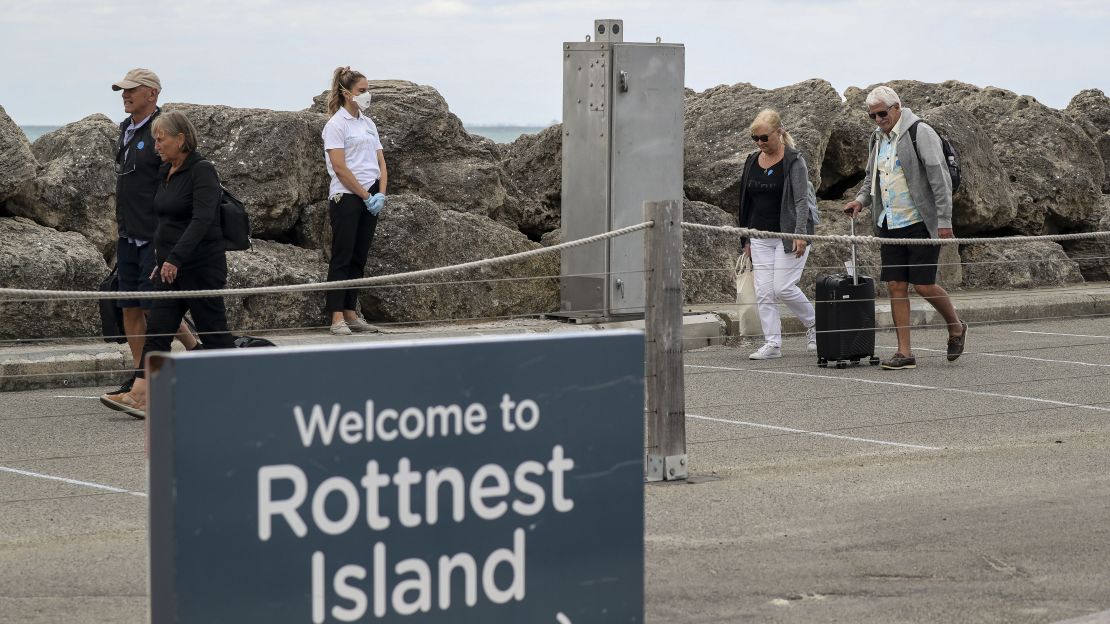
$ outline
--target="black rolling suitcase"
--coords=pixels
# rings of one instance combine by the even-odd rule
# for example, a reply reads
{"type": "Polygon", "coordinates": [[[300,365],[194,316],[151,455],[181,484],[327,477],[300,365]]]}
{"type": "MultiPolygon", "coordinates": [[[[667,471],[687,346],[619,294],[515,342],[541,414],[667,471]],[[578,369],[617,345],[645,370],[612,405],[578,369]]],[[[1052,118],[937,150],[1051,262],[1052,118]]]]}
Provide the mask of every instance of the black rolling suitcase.
{"type": "MultiPolygon", "coordinates": [[[[819,277],[816,283],[814,300],[816,319],[818,366],[827,367],[831,362],[838,368],[845,368],[851,363],[859,363],[861,359],[867,358],[870,365],[877,365],[880,359],[875,356],[875,330],[876,326],[875,283],[873,278],[859,275],[856,260],[856,249],[853,243],[852,248],[853,275],[843,273],[819,277]]],[[[852,219],[851,234],[854,235],[854,219],[852,219]]]]}

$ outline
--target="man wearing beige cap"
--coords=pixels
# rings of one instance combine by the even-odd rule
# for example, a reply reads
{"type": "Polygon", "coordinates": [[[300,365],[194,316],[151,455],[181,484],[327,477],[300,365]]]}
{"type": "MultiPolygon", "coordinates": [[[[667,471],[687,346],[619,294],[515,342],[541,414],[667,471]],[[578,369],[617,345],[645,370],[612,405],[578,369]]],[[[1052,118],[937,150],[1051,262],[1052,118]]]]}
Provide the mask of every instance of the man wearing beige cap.
{"type": "MultiPolygon", "coordinates": [[[[135,68],[111,86],[114,91],[122,91],[124,110],[130,116],[120,123],[120,138],[117,145],[116,162],[117,185],[116,192],[118,237],[117,248],[117,267],[120,292],[149,292],[155,289],[150,279],[155,263],[152,241],[158,224],[154,209],[154,198],[159,181],[159,169],[162,162],[155,150],[151,130],[152,122],[160,113],[157,101],[162,87],[158,76],[149,69],[135,68]]],[[[146,334],[146,313],[152,304],[150,299],[118,300],[117,305],[122,308],[124,329],[136,366],[140,362],[146,334]]],[[[101,397],[106,404],[114,403],[131,388],[133,378],[120,388],[101,397]]],[[[188,349],[198,344],[183,324],[176,335],[188,349]]]]}

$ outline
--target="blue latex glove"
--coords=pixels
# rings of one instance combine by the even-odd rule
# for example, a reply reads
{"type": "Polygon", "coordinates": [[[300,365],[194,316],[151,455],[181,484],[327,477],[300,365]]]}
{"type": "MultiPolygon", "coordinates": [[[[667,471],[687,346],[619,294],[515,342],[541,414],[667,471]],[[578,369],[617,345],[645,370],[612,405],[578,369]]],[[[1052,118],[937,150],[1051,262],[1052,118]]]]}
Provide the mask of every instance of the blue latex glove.
{"type": "Polygon", "coordinates": [[[385,195],[381,193],[377,193],[364,200],[368,210],[373,216],[378,216],[385,204],[385,195]]]}

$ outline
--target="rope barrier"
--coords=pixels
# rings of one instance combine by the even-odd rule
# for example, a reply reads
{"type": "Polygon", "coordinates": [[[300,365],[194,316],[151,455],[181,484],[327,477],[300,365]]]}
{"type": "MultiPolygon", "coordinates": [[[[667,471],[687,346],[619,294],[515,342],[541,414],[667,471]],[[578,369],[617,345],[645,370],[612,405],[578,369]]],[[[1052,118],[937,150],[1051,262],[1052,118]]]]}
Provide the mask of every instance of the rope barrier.
{"type": "MultiPolygon", "coordinates": [[[[635,225],[576,240],[508,255],[434,268],[372,277],[340,281],[229,289],[217,289],[178,291],[154,291],[141,293],[141,299],[169,299],[297,293],[338,289],[361,288],[411,279],[418,279],[448,272],[470,270],[514,262],[571,248],[591,244],[653,227],[654,222],[649,221],[635,225]]],[[[69,300],[116,299],[135,299],[139,293],[131,292],[78,291],[0,288],[0,297],[69,300]]]]}
{"type": "MultiPolygon", "coordinates": [[[[390,286],[430,286],[463,283],[459,282],[420,283],[398,284],[404,280],[420,279],[444,273],[470,270],[505,264],[594,243],[643,230],[654,226],[650,221],[589,237],[518,253],[453,265],[400,273],[341,281],[225,289],[156,291],[142,293],[143,299],[165,299],[269,295],[390,286]]],[[[1068,241],[1110,237],[1110,232],[1075,233],[1029,236],[933,239],[903,239],[868,236],[788,234],[790,238],[816,242],[851,243],[871,245],[895,244],[920,246],[989,243],[1022,243],[1044,241],[1068,241]]],[[[0,288],[0,302],[19,302],[43,300],[100,300],[133,299],[137,295],[133,292],[84,291],[0,288]]],[[[683,222],[682,228],[759,239],[783,238],[785,233],[730,226],[717,226],[683,222]]],[[[542,276],[535,279],[552,278],[557,276],[542,276]]]]}
{"type": "Polygon", "coordinates": [[[1110,231],[1027,236],[927,239],[884,238],[874,236],[848,235],[816,235],[762,231],[757,229],[728,226],[716,226],[682,222],[682,228],[721,233],[756,239],[777,239],[786,238],[811,242],[825,242],[874,245],[904,245],[917,246],[1009,243],[1054,242],[1104,238],[1110,237],[1110,231]]]}

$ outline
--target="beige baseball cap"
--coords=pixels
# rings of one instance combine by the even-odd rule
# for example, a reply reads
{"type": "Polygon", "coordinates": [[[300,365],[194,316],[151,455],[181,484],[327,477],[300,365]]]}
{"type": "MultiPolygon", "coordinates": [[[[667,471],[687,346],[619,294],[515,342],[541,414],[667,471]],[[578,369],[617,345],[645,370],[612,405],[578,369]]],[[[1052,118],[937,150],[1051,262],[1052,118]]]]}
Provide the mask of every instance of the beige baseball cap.
{"type": "Polygon", "coordinates": [[[111,86],[114,91],[134,88],[140,86],[145,86],[161,90],[161,86],[159,78],[153,71],[143,68],[136,68],[127,72],[124,78],[118,81],[111,86]]]}

